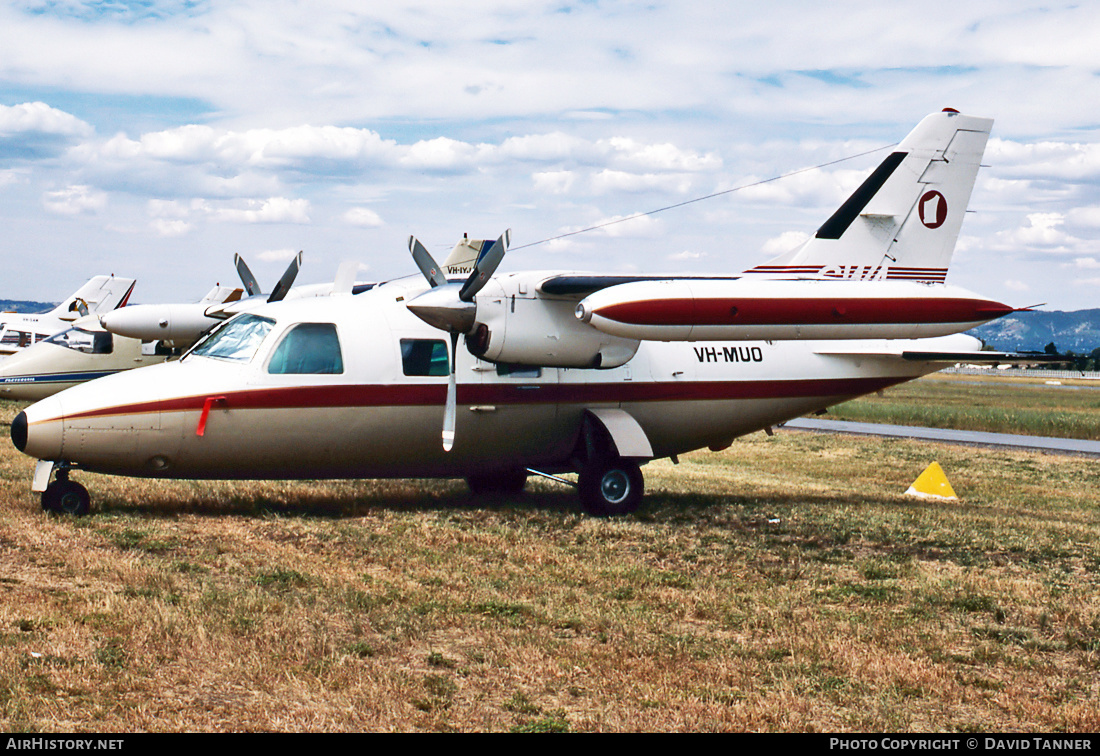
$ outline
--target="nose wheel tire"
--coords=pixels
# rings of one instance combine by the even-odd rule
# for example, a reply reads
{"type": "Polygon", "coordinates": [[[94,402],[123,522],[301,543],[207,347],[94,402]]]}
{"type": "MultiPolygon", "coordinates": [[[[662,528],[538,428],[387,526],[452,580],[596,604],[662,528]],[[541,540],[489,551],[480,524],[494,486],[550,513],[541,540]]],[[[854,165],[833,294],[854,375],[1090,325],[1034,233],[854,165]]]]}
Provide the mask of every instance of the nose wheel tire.
{"type": "Polygon", "coordinates": [[[638,464],[629,460],[620,459],[596,460],[579,473],[579,491],[584,509],[590,515],[605,517],[623,515],[636,511],[640,504],[644,491],[644,480],[638,464]]]}
{"type": "Polygon", "coordinates": [[[80,484],[70,480],[56,480],[48,486],[42,494],[42,507],[45,511],[57,514],[68,514],[76,516],[83,516],[88,514],[90,510],[90,496],[86,488],[80,484]]]}

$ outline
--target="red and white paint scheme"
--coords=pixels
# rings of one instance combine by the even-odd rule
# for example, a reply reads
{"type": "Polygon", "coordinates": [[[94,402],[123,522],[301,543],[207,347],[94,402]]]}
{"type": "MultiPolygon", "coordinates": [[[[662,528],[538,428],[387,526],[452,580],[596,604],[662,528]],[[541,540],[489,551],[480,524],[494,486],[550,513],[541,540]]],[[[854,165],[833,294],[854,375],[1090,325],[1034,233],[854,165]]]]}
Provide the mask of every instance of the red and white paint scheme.
{"type": "Polygon", "coordinates": [[[730,281],[700,280],[676,280],[628,283],[595,292],[577,304],[576,317],[605,333],[625,338],[666,341],[842,339],[915,339],[960,333],[1014,311],[1013,307],[983,298],[964,289],[947,285],[935,286],[896,281],[760,280],[744,278],[730,281]]]}
{"type": "MultiPolygon", "coordinates": [[[[816,281],[768,280],[766,276],[702,280],[564,272],[495,273],[511,240],[509,231],[493,242],[481,242],[468,276],[452,276],[412,237],[408,247],[424,278],[383,283],[359,294],[270,302],[233,317],[206,335],[179,361],[102,378],[56,394],[23,410],[11,424],[15,446],[38,460],[34,483],[46,510],[85,513],[91,504],[87,490],[68,476],[75,470],[166,478],[293,479],[388,477],[465,477],[474,491],[520,491],[529,474],[575,473],[585,511],[600,515],[631,513],[642,500],[644,462],[704,448],[723,449],[735,438],[935,371],[947,363],[1021,358],[980,351],[980,342],[965,335],[904,339],[895,336],[949,332],[1009,311],[1009,307],[939,284],[816,277],[816,281]],[[682,341],[639,330],[610,334],[612,322],[636,328],[681,329],[682,341]],[[854,333],[892,338],[823,340],[821,336],[854,333]]],[[[819,232],[820,241],[801,258],[774,263],[822,270],[881,265],[947,269],[949,255],[927,254],[921,235],[937,250],[950,247],[944,234],[956,233],[991,122],[946,112],[929,117],[819,232]]]]}

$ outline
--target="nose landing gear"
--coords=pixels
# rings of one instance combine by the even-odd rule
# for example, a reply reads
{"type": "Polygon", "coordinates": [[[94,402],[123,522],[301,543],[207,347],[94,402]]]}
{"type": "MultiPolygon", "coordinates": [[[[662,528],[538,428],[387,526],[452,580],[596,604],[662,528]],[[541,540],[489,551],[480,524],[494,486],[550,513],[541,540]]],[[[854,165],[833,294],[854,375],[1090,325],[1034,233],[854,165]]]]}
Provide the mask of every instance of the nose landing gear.
{"type": "Polygon", "coordinates": [[[76,516],[83,516],[88,514],[90,510],[90,494],[83,485],[69,479],[69,466],[58,466],[55,480],[46,487],[41,496],[41,504],[44,511],[56,514],[68,514],[76,516]]]}

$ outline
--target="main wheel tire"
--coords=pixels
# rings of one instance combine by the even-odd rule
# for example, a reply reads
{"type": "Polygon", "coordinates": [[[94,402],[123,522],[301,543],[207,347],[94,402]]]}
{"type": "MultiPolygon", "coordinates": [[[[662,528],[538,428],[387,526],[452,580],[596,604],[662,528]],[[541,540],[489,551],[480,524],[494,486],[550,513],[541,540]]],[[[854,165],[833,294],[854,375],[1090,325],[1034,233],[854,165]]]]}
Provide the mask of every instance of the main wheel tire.
{"type": "Polygon", "coordinates": [[[58,514],[68,514],[76,516],[83,516],[88,514],[90,510],[90,495],[85,487],[74,481],[65,479],[56,480],[48,486],[42,495],[42,507],[45,511],[58,514]]]}
{"type": "Polygon", "coordinates": [[[466,478],[467,483],[472,493],[476,496],[515,496],[522,493],[527,482],[528,474],[525,469],[517,469],[492,473],[471,475],[466,478]]]}
{"type": "Polygon", "coordinates": [[[579,491],[584,509],[590,515],[605,517],[629,514],[637,510],[644,494],[644,479],[637,462],[621,459],[597,460],[581,471],[579,478],[579,491]]]}

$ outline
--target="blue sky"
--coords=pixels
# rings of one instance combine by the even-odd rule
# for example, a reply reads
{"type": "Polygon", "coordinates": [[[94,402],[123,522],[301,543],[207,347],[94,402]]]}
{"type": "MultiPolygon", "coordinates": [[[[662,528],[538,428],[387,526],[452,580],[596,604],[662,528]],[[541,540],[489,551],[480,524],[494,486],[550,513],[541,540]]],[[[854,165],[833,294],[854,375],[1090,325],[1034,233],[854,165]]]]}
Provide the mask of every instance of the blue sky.
{"type": "MultiPolygon", "coordinates": [[[[412,233],[442,256],[463,233],[493,239],[510,226],[515,246],[893,144],[927,114],[948,107],[997,120],[948,280],[1018,306],[1047,302],[1049,309],[1100,308],[1100,51],[1100,6],[1014,2],[675,2],[412,2],[375,10],[353,0],[159,1],[10,0],[0,4],[0,212],[3,298],[57,300],[94,274],[109,272],[138,278],[135,300],[195,301],[216,281],[235,282],[231,256],[239,251],[269,287],[298,249],[305,250],[301,283],[330,280],[343,260],[359,261],[361,281],[415,273],[404,240],[412,233]]],[[[503,267],[685,273],[737,273],[792,247],[819,225],[883,156],[876,154],[568,239],[514,251],[503,267]]]]}

